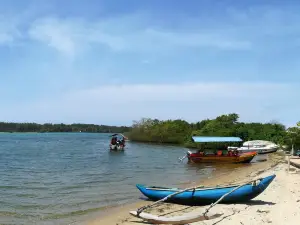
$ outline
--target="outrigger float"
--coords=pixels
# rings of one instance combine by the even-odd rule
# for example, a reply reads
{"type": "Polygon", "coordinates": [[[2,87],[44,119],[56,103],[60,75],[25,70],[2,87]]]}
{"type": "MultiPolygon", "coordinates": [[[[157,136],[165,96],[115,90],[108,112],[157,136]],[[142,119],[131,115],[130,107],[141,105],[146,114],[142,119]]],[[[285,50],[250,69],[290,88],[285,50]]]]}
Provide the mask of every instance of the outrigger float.
{"type": "MultiPolygon", "coordinates": [[[[225,148],[213,150],[203,149],[204,150],[199,150],[195,153],[188,151],[186,156],[183,158],[187,157],[189,161],[189,162],[198,163],[218,163],[216,162],[224,163],[248,163],[257,155],[257,151],[242,153],[236,150],[231,150],[226,147],[225,148]]],[[[241,141],[243,140],[238,137],[219,137],[199,136],[193,136],[192,139],[195,143],[218,143],[243,142],[241,141]]]]}

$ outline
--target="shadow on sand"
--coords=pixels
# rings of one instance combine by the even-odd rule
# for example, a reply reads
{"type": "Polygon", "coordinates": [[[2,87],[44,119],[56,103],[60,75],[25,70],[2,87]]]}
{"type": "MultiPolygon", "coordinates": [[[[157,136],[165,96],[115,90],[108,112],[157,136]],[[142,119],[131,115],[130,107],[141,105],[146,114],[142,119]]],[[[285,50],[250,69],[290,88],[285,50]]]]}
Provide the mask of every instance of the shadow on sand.
{"type": "Polygon", "coordinates": [[[245,203],[245,204],[250,206],[257,205],[274,205],[277,203],[265,201],[259,200],[252,200],[250,201],[245,203]]]}

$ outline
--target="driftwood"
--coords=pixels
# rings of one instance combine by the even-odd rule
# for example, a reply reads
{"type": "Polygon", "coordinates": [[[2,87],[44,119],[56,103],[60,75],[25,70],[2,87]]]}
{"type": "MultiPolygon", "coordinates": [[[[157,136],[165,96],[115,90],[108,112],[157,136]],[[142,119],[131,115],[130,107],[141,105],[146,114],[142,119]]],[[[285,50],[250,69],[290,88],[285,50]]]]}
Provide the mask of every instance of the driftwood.
{"type": "Polygon", "coordinates": [[[208,217],[209,210],[219,203],[227,196],[238,189],[248,184],[253,183],[253,185],[256,185],[256,181],[260,180],[263,178],[259,178],[248,182],[246,182],[236,187],[232,190],[229,192],[225,194],[214,203],[209,206],[205,211],[206,212],[199,213],[201,212],[188,213],[180,216],[168,217],[158,216],[147,213],[143,213],[142,211],[153,206],[165,201],[170,198],[176,195],[189,190],[194,190],[200,187],[185,188],[187,189],[185,189],[169,195],[164,198],[146,206],[140,208],[136,211],[130,211],[130,214],[136,217],[141,218],[145,220],[154,224],[177,224],[177,225],[190,223],[195,222],[212,219],[216,218],[222,215],[223,214],[216,214],[209,216],[208,217]]]}

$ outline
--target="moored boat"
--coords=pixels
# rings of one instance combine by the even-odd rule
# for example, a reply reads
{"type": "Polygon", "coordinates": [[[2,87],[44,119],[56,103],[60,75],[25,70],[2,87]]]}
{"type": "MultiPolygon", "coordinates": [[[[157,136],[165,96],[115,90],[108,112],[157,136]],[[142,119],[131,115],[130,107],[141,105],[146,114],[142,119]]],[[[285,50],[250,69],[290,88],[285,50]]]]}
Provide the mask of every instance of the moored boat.
{"type": "MultiPolygon", "coordinates": [[[[189,161],[189,162],[198,163],[213,163],[217,162],[224,163],[249,163],[257,154],[258,153],[254,151],[252,152],[241,153],[236,150],[229,150],[225,147],[226,148],[220,149],[221,148],[211,151],[212,150],[209,151],[205,149],[201,150],[201,149],[197,151],[199,152],[193,153],[190,151],[187,152],[187,157],[189,161]]],[[[234,142],[241,142],[242,140],[238,137],[215,137],[196,136],[192,137],[193,141],[197,143],[212,143],[212,142],[216,143],[225,142],[223,143],[234,142]]]]}
{"type": "Polygon", "coordinates": [[[256,152],[249,152],[240,154],[232,155],[227,155],[229,154],[223,155],[219,155],[209,154],[205,155],[201,153],[196,153],[188,152],[188,158],[190,162],[199,163],[213,163],[217,162],[224,163],[250,163],[252,160],[257,154],[256,152]]]}
{"type": "MultiPolygon", "coordinates": [[[[227,193],[231,192],[234,189],[240,185],[233,185],[231,186],[200,188],[185,191],[176,195],[172,196],[167,202],[182,204],[195,205],[205,205],[210,204],[215,202],[227,193]]],[[[276,176],[275,174],[259,179],[258,183],[257,181],[250,184],[246,184],[228,195],[220,203],[232,203],[245,202],[250,200],[256,197],[264,191],[274,179],[276,176]]],[[[174,193],[181,191],[181,190],[177,188],[159,187],[153,186],[147,187],[143,185],[137,184],[136,186],[140,191],[143,194],[147,197],[152,200],[160,200],[174,193]]]]}
{"type": "Polygon", "coordinates": [[[253,141],[248,141],[243,143],[243,145],[239,148],[237,148],[238,151],[243,152],[250,152],[257,151],[258,154],[265,154],[272,153],[277,151],[279,147],[274,143],[269,141],[261,140],[251,140],[253,141]]]}

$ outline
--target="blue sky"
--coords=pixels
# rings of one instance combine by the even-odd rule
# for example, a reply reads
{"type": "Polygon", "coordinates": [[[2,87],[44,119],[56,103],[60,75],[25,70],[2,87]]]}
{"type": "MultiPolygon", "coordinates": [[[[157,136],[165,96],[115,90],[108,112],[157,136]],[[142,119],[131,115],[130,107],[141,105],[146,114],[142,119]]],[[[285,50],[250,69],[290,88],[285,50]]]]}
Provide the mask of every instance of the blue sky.
{"type": "Polygon", "coordinates": [[[73,122],[126,125],[142,117],[165,119],[181,118],[192,122],[232,112],[238,113],[242,121],[268,122],[275,120],[290,126],[300,120],[300,107],[296,100],[300,93],[300,53],[300,3],[296,1],[278,1],[188,0],[184,1],[168,0],[125,0],[67,0],[63,1],[53,0],[46,1],[30,0],[0,0],[0,84],[1,103],[0,120],[23,122],[73,122]]]}

